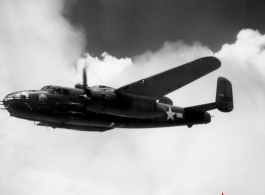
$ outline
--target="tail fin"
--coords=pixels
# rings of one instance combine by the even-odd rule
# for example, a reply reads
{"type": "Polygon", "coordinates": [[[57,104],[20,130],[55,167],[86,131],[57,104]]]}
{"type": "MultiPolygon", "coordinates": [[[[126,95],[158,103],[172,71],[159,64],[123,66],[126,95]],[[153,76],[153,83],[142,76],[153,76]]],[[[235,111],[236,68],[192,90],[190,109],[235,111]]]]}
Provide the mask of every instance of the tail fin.
{"type": "Polygon", "coordinates": [[[202,112],[212,110],[217,108],[219,111],[224,112],[229,112],[233,110],[233,101],[232,86],[231,82],[227,79],[223,77],[219,77],[217,81],[216,101],[217,102],[206,104],[190,107],[184,108],[185,110],[190,111],[202,112]]]}
{"type": "Polygon", "coordinates": [[[217,84],[216,99],[216,106],[219,111],[224,112],[229,112],[233,110],[233,99],[232,86],[231,82],[227,79],[223,77],[219,77],[218,80],[217,84]]]}

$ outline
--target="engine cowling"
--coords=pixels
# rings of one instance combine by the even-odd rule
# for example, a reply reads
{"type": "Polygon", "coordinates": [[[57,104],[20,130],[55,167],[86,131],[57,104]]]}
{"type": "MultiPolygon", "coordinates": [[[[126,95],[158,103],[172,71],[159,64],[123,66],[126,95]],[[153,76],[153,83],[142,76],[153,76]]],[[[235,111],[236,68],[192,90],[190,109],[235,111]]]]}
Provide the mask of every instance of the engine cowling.
{"type": "Polygon", "coordinates": [[[94,87],[93,88],[89,88],[89,90],[87,91],[89,99],[89,104],[88,109],[91,110],[97,111],[101,113],[101,112],[105,113],[106,109],[108,108],[115,103],[116,97],[114,90],[103,88],[104,89],[100,88],[94,87]]]}
{"type": "Polygon", "coordinates": [[[159,103],[168,104],[169,105],[173,105],[173,101],[169,98],[165,96],[159,99],[159,103]]]}
{"type": "MultiPolygon", "coordinates": [[[[84,89],[84,83],[82,82],[78,83],[75,85],[76,90],[77,89],[84,89]]],[[[88,88],[88,85],[86,85],[86,88],[88,88]]]]}

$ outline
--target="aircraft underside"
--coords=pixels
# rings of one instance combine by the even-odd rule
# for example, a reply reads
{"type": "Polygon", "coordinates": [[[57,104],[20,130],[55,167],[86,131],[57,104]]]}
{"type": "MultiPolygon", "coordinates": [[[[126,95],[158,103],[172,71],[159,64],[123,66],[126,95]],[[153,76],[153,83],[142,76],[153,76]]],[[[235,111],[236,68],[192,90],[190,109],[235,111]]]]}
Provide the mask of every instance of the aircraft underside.
{"type": "Polygon", "coordinates": [[[122,117],[111,115],[91,113],[87,113],[87,116],[78,115],[78,112],[75,117],[74,114],[64,113],[46,114],[42,112],[38,113],[33,113],[29,111],[21,110],[17,109],[13,112],[11,112],[11,116],[38,122],[37,125],[40,126],[45,126],[55,128],[73,129],[77,130],[86,131],[103,131],[110,130],[116,128],[153,128],[162,127],[181,126],[186,125],[190,127],[193,125],[202,124],[206,124],[211,122],[211,117],[209,113],[205,112],[198,112],[190,113],[186,112],[177,114],[172,111],[175,110],[171,108],[169,112],[163,116],[147,119],[140,119],[134,118],[122,117]]]}

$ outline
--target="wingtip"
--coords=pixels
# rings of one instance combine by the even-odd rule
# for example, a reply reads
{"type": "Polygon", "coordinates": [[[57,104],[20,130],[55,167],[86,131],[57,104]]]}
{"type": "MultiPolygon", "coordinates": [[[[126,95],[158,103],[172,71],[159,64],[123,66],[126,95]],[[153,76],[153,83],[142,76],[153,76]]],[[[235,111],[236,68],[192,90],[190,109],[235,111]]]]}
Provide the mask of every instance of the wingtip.
{"type": "Polygon", "coordinates": [[[211,56],[202,58],[201,59],[210,64],[216,65],[217,69],[218,68],[221,66],[221,62],[218,58],[211,56]]]}
{"type": "Polygon", "coordinates": [[[211,56],[207,56],[209,57],[204,57],[196,60],[192,62],[197,62],[202,63],[206,65],[210,65],[208,66],[212,67],[213,70],[215,70],[221,67],[221,62],[218,58],[211,56]]]}

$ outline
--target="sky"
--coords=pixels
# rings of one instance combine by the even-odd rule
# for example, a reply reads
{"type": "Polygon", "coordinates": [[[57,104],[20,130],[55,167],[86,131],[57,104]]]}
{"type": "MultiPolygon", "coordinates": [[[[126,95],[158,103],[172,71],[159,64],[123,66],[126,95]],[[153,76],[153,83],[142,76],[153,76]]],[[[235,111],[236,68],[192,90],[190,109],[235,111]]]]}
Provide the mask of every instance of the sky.
{"type": "Polygon", "coordinates": [[[195,0],[177,1],[145,0],[141,1],[119,0],[77,1],[56,0],[1,0],[0,5],[0,97],[4,98],[6,94],[16,91],[31,89],[39,89],[45,85],[51,84],[71,87],[82,80],[82,68],[87,65],[88,82],[89,86],[101,84],[116,88],[134,81],[205,56],[214,56],[221,60],[222,66],[212,73],[168,95],[176,106],[187,107],[215,101],[216,80],[220,75],[232,81],[234,97],[234,110],[230,113],[222,113],[216,110],[210,112],[213,117],[211,124],[194,126],[192,128],[180,127],[149,129],[116,129],[102,133],[94,132],[86,132],[38,127],[32,122],[12,117],[5,111],[0,111],[0,194],[124,194],[167,194],[190,194],[219,195],[250,194],[257,195],[264,194],[265,166],[265,126],[264,119],[265,95],[264,91],[265,81],[265,32],[263,22],[265,5],[263,1],[226,1],[195,0]]]}
{"type": "Polygon", "coordinates": [[[263,0],[224,0],[220,1],[214,0],[120,0],[78,0],[73,6],[68,15],[71,22],[86,29],[87,41],[86,49],[92,54],[97,56],[106,51],[116,57],[131,57],[142,54],[147,50],[156,51],[163,45],[165,41],[173,42],[178,40],[182,40],[186,43],[191,44],[194,42],[200,42],[210,47],[215,52],[219,51],[223,43],[235,43],[237,33],[244,28],[250,28],[254,30],[258,30],[263,34],[265,31],[265,27],[262,19],[265,15],[264,9],[265,3],[263,0]]]}

